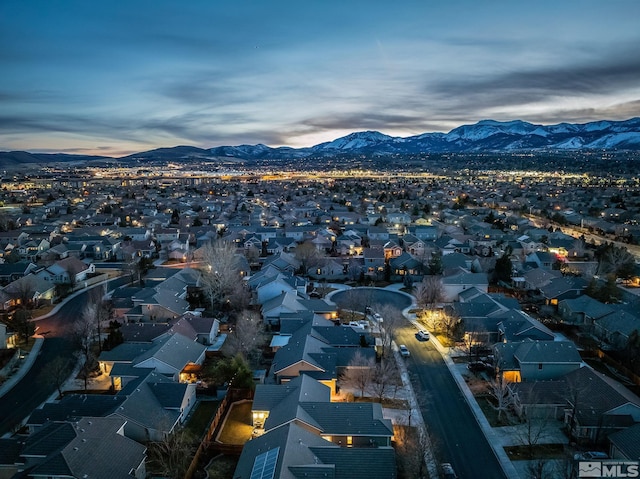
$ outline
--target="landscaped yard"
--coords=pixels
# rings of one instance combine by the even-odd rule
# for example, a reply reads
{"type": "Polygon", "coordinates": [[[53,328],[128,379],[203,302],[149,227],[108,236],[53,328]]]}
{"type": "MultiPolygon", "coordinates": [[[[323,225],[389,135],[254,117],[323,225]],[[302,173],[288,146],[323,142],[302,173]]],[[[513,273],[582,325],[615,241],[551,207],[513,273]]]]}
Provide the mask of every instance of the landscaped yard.
{"type": "Polygon", "coordinates": [[[213,459],[207,466],[208,479],[232,479],[236,467],[238,462],[238,457],[219,455],[213,459]]]}
{"type": "Polygon", "coordinates": [[[243,402],[234,403],[228,413],[222,429],[217,439],[220,443],[227,444],[243,445],[250,439],[254,428],[251,424],[251,413],[252,401],[245,401],[243,402]]]}

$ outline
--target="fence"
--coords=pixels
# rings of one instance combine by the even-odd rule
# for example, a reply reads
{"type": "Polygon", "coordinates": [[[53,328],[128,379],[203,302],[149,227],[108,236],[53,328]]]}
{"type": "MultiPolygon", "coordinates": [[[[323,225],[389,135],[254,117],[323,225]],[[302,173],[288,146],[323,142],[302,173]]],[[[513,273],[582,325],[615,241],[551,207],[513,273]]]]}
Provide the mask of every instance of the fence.
{"type": "Polygon", "coordinates": [[[240,455],[243,446],[220,444],[213,441],[215,434],[233,402],[244,399],[252,398],[254,391],[237,389],[229,389],[220,404],[211,422],[198,447],[187,472],[184,479],[192,479],[199,463],[201,455],[207,450],[211,448],[222,454],[236,455],[240,455]]]}

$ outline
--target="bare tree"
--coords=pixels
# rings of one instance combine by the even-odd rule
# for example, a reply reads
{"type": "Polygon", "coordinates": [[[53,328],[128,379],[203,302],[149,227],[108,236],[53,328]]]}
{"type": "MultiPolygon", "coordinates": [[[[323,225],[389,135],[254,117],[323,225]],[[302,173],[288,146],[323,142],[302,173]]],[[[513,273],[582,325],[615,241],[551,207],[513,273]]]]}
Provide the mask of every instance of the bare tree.
{"type": "Polygon", "coordinates": [[[425,276],[421,282],[414,286],[414,295],[416,299],[418,307],[425,309],[428,307],[433,308],[436,303],[443,301],[444,297],[445,297],[443,284],[440,276],[425,276]]]}
{"type": "Polygon", "coordinates": [[[191,463],[196,448],[194,437],[185,429],[171,433],[165,440],[157,442],[150,443],[148,447],[149,469],[155,474],[163,477],[178,478],[184,477],[191,463]]]}
{"type": "Polygon", "coordinates": [[[535,459],[535,449],[538,444],[547,437],[549,436],[549,414],[542,416],[531,415],[526,418],[525,424],[519,427],[516,434],[519,442],[527,448],[529,459],[535,459]]]}
{"type": "Polygon", "coordinates": [[[203,257],[200,280],[200,284],[211,303],[212,312],[215,312],[216,308],[225,310],[241,306],[236,302],[247,297],[241,293],[245,286],[241,280],[240,271],[236,254],[236,249],[234,245],[224,240],[219,240],[203,247],[203,257]]]}
{"type": "Polygon", "coordinates": [[[512,406],[514,402],[514,394],[507,380],[500,374],[498,377],[490,381],[488,385],[490,395],[492,396],[496,403],[492,406],[498,413],[498,420],[502,420],[502,414],[507,412],[512,406]]]}
{"type": "Polygon", "coordinates": [[[399,373],[396,367],[395,362],[390,359],[383,359],[382,361],[376,364],[373,374],[369,389],[373,397],[377,399],[379,403],[385,398],[390,390],[399,383],[399,373]]]}
{"type": "Polygon", "coordinates": [[[31,276],[25,276],[13,282],[8,285],[5,289],[22,309],[32,309],[34,305],[34,296],[36,292],[36,287],[34,278],[31,276]]]}
{"type": "Polygon", "coordinates": [[[243,310],[238,316],[234,327],[228,339],[232,355],[240,354],[244,359],[249,361],[256,351],[259,353],[259,349],[265,342],[266,336],[262,319],[258,313],[248,310],[243,310]]]}
{"type": "Polygon", "coordinates": [[[354,355],[348,366],[345,369],[344,373],[341,375],[340,380],[342,387],[353,389],[360,392],[360,397],[364,397],[366,392],[371,386],[374,377],[375,361],[373,358],[367,358],[359,351],[354,354],[354,355]]]}
{"type": "Polygon", "coordinates": [[[296,246],[295,251],[295,257],[300,263],[300,270],[304,276],[306,275],[309,268],[311,268],[318,264],[321,256],[315,245],[309,241],[306,241],[296,246]]]}
{"type": "MultiPolygon", "coordinates": [[[[467,326],[467,325],[463,323],[465,327],[462,339],[465,351],[467,352],[469,361],[473,360],[474,350],[478,351],[487,345],[488,332],[485,326],[479,323],[472,323],[467,326]]],[[[477,353],[476,358],[477,360],[477,353]]]]}
{"type": "Polygon", "coordinates": [[[378,312],[382,317],[381,328],[380,335],[381,333],[382,347],[383,348],[382,355],[387,357],[391,351],[391,345],[396,333],[397,329],[405,323],[405,320],[400,310],[388,304],[387,305],[379,306],[374,305],[373,309],[378,312]]]}
{"type": "Polygon", "coordinates": [[[67,378],[71,371],[71,367],[69,359],[59,356],[50,362],[49,362],[43,371],[43,376],[48,383],[56,386],[60,398],[62,395],[62,386],[67,378]]]}
{"type": "Polygon", "coordinates": [[[92,347],[95,341],[95,335],[97,328],[97,305],[93,303],[88,303],[85,307],[81,315],[73,324],[73,329],[72,334],[77,346],[82,365],[80,375],[84,381],[84,388],[87,389],[88,383],[95,365],[95,356],[92,347]]]}

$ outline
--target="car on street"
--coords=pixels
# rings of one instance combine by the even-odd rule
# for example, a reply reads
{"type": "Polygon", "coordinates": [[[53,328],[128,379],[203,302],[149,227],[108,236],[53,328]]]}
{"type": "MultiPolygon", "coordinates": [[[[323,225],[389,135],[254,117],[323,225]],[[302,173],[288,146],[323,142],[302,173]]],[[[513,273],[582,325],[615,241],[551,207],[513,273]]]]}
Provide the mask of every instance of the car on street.
{"type": "Polygon", "coordinates": [[[399,347],[399,351],[401,356],[404,357],[408,357],[410,356],[410,352],[406,346],[407,345],[401,344],[399,347]]]}
{"type": "Polygon", "coordinates": [[[429,332],[428,332],[424,330],[419,330],[416,334],[417,339],[423,341],[429,340],[430,338],[429,332]]]}
{"type": "Polygon", "coordinates": [[[458,477],[455,472],[451,464],[449,463],[442,463],[441,466],[442,473],[442,477],[445,479],[457,479],[458,477]]]}

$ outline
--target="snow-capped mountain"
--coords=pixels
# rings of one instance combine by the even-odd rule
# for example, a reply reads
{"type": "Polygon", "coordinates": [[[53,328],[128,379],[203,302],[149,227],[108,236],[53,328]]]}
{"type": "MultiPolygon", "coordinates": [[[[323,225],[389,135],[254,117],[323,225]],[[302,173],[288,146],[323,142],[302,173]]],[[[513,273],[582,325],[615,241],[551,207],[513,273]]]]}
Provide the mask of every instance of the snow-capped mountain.
{"type": "Polygon", "coordinates": [[[554,125],[539,125],[518,120],[506,122],[484,120],[475,124],[459,126],[448,133],[426,133],[406,138],[389,136],[376,131],[355,132],[340,138],[308,148],[295,149],[291,148],[269,148],[264,145],[233,147],[220,147],[209,150],[214,154],[247,159],[281,158],[285,159],[343,154],[396,154],[485,152],[547,150],[592,150],[596,149],[617,150],[640,150],[640,117],[624,121],[601,121],[582,124],[561,123],[554,125]]]}
{"type": "MultiPolygon", "coordinates": [[[[486,120],[473,124],[460,126],[447,133],[425,133],[409,137],[392,137],[376,131],[355,132],[332,141],[305,148],[278,147],[272,148],[262,144],[253,145],[223,146],[205,149],[188,146],[164,148],[133,154],[117,160],[145,161],[150,160],[170,160],[174,161],[227,159],[232,160],[292,160],[306,158],[327,158],[338,155],[364,155],[369,157],[388,155],[409,155],[435,153],[458,153],[604,150],[631,150],[640,151],[640,117],[622,121],[599,121],[582,124],[561,123],[553,125],[540,125],[517,120],[505,122],[486,120]]],[[[46,155],[23,152],[0,152],[0,166],[57,161],[82,161],[85,157],[74,155],[46,155]]],[[[93,157],[89,160],[101,160],[107,157],[93,157]]]]}

